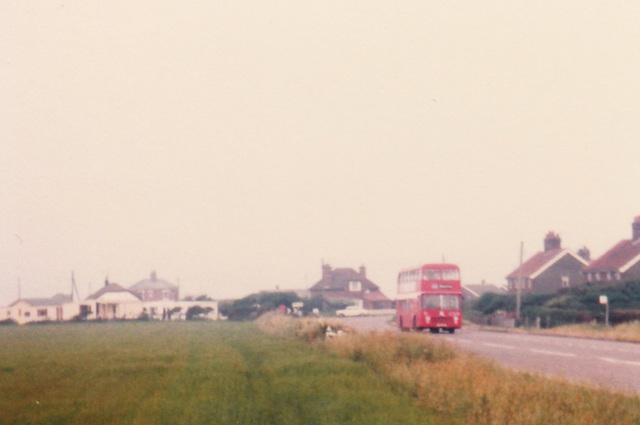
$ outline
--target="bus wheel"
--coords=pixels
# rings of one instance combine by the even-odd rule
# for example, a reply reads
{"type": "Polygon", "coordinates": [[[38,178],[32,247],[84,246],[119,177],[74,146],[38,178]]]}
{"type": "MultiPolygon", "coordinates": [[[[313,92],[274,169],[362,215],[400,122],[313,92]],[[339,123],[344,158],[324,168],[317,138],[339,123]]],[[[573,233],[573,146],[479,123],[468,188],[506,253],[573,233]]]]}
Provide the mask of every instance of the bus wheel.
{"type": "Polygon", "coordinates": [[[439,328],[430,328],[430,330],[429,328],[430,332],[434,334],[439,333],[439,328]]]}
{"type": "Polygon", "coordinates": [[[400,330],[400,331],[405,332],[406,332],[406,329],[403,324],[402,318],[399,318],[398,326],[400,330]]]}
{"type": "Polygon", "coordinates": [[[455,330],[455,328],[449,328],[448,331],[450,334],[454,334],[455,330]]]}
{"type": "Polygon", "coordinates": [[[412,323],[412,330],[415,331],[420,331],[421,329],[417,327],[417,321],[415,317],[414,316],[412,323]]]}

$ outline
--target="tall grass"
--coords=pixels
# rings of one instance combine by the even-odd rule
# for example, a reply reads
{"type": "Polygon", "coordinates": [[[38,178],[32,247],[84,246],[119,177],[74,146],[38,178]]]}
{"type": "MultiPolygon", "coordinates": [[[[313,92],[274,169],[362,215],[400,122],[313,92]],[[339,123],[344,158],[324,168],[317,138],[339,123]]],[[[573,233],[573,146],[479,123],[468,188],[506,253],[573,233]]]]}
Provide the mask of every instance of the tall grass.
{"type": "MultiPolygon", "coordinates": [[[[390,332],[363,334],[351,332],[344,337],[327,340],[316,340],[315,344],[330,352],[355,362],[364,364],[377,374],[387,380],[397,392],[410,395],[421,405],[436,415],[445,423],[485,425],[522,425],[553,424],[574,425],[593,424],[619,425],[640,424],[640,398],[634,396],[581,386],[557,379],[552,379],[505,369],[491,362],[457,350],[436,337],[424,334],[402,334],[390,332]]],[[[312,329],[327,327],[326,323],[307,321],[287,325],[280,323],[287,330],[283,333],[302,335],[306,339],[317,332],[312,329]]],[[[268,323],[263,329],[275,328],[274,323],[268,323]]]]}
{"type": "Polygon", "coordinates": [[[624,323],[613,326],[604,326],[600,324],[583,324],[569,325],[543,330],[547,334],[588,338],[594,338],[630,342],[640,342],[640,322],[634,321],[635,322],[624,323]]]}
{"type": "Polygon", "coordinates": [[[386,380],[371,371],[367,365],[324,353],[295,338],[278,337],[262,332],[253,323],[129,323],[75,324],[0,328],[0,424],[157,424],[327,425],[340,424],[435,424],[434,418],[429,416],[406,395],[392,392],[386,380]]]}

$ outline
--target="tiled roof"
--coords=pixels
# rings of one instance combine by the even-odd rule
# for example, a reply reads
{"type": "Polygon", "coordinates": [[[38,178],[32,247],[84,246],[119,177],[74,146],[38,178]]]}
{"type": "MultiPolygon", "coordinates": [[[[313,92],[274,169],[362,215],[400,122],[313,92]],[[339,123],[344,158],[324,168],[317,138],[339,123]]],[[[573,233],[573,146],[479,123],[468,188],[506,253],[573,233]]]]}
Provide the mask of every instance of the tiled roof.
{"type": "Polygon", "coordinates": [[[130,293],[135,296],[132,292],[127,289],[116,283],[109,283],[98,291],[88,297],[87,296],[87,300],[94,300],[99,298],[106,293],[121,292],[125,292],[130,293]]]}
{"type": "Polygon", "coordinates": [[[56,295],[50,298],[29,298],[18,300],[11,305],[14,305],[21,301],[26,303],[33,307],[54,306],[59,306],[65,303],[73,301],[71,295],[56,294],[56,295]]]}
{"type": "Polygon", "coordinates": [[[177,285],[174,285],[165,280],[161,279],[146,279],[138,282],[130,287],[130,290],[134,291],[147,290],[160,290],[165,289],[176,290],[178,289],[177,285]]]}
{"type": "MultiPolygon", "coordinates": [[[[522,264],[522,278],[534,278],[543,271],[567,255],[569,255],[575,258],[581,262],[586,266],[586,261],[580,257],[571,253],[568,249],[559,248],[546,251],[539,252],[522,264]]],[[[507,276],[507,279],[517,279],[520,275],[520,268],[518,267],[507,276]]]]}
{"type": "Polygon", "coordinates": [[[485,283],[481,284],[469,284],[463,285],[463,290],[469,291],[474,297],[479,297],[487,293],[495,293],[502,294],[506,293],[506,289],[493,284],[488,284],[485,283]]]}
{"type": "Polygon", "coordinates": [[[633,240],[622,240],[599,258],[593,261],[586,269],[586,271],[618,271],[623,272],[634,264],[629,264],[633,261],[634,263],[638,261],[636,257],[640,256],[640,239],[633,240]]]}
{"type": "Polygon", "coordinates": [[[177,290],[178,286],[170,283],[167,281],[162,279],[158,279],[155,271],[152,271],[149,279],[145,279],[138,282],[131,286],[130,290],[134,291],[151,290],[161,290],[166,289],[173,290],[177,290]]]}
{"type": "Polygon", "coordinates": [[[313,291],[330,290],[349,290],[349,281],[358,281],[362,282],[362,290],[370,290],[372,291],[379,290],[379,287],[368,279],[352,269],[348,268],[338,268],[331,271],[331,280],[325,288],[322,286],[328,283],[321,279],[309,289],[313,291]]]}

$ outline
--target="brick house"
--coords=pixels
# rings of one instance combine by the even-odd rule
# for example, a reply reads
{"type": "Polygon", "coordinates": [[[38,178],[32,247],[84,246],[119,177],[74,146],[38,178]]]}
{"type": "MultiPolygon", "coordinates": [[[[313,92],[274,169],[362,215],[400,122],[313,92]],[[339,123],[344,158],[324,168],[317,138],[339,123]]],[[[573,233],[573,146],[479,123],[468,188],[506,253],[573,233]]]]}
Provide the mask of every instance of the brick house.
{"type": "Polygon", "coordinates": [[[366,277],[366,270],[364,266],[360,266],[359,271],[349,268],[342,268],[332,269],[330,265],[324,264],[322,267],[322,279],[315,284],[310,289],[311,297],[320,297],[330,303],[336,304],[359,305],[367,309],[387,309],[392,308],[392,301],[381,292],[380,288],[366,277]]]}
{"type": "Polygon", "coordinates": [[[516,293],[518,279],[522,276],[522,283],[521,292],[539,294],[554,293],[560,289],[579,285],[584,282],[582,271],[588,264],[588,250],[582,249],[579,255],[561,247],[561,239],[559,235],[553,232],[548,232],[544,239],[544,250],[537,253],[522,264],[522,271],[519,266],[507,276],[507,289],[509,293],[516,293]]]}
{"type": "Polygon", "coordinates": [[[620,241],[600,257],[593,261],[585,268],[584,273],[585,279],[589,282],[604,281],[627,281],[640,279],[640,216],[634,218],[632,225],[632,238],[620,241]]]}
{"type": "Polygon", "coordinates": [[[149,279],[144,279],[136,283],[128,289],[144,301],[179,301],[179,289],[177,285],[172,284],[167,281],[162,279],[158,279],[155,271],[152,271],[149,279]]]}

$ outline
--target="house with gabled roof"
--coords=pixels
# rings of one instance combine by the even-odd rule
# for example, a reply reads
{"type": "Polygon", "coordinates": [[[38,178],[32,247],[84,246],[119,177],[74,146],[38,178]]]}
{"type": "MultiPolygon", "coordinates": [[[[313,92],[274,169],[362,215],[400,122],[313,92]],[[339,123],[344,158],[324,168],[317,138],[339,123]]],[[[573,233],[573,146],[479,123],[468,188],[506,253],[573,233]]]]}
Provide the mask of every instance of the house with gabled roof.
{"type": "MultiPolygon", "coordinates": [[[[588,265],[588,259],[569,250],[561,247],[561,237],[554,232],[548,232],[544,239],[544,250],[537,253],[506,276],[508,293],[516,293],[518,289],[518,282],[522,279],[520,289],[522,293],[533,293],[537,294],[554,293],[560,289],[580,285],[584,281],[582,270],[588,265]]],[[[589,250],[581,250],[582,254],[586,256],[589,250]]]]}
{"type": "Polygon", "coordinates": [[[309,290],[312,298],[316,297],[320,297],[325,301],[331,304],[358,305],[368,309],[387,309],[392,308],[392,301],[381,292],[379,286],[367,278],[366,273],[366,267],[360,266],[359,271],[349,268],[339,268],[333,269],[329,264],[322,264],[322,279],[312,286],[309,290]]]}
{"type": "Polygon", "coordinates": [[[92,319],[106,320],[121,319],[137,319],[143,312],[144,306],[141,299],[131,291],[116,283],[110,283],[105,280],[105,285],[99,290],[89,296],[82,304],[82,310],[88,312],[87,318],[92,319]]]}
{"type": "Polygon", "coordinates": [[[620,241],[601,256],[593,261],[585,268],[584,273],[585,278],[588,282],[607,281],[627,281],[640,279],[640,216],[634,218],[632,225],[632,238],[620,241]]]}
{"type": "Polygon", "coordinates": [[[129,290],[135,294],[144,301],[179,301],[179,287],[163,279],[158,278],[155,271],[152,271],[149,278],[141,280],[130,287],[129,290]]]}
{"type": "Polygon", "coordinates": [[[78,305],[73,299],[72,295],[57,294],[52,297],[46,298],[20,298],[2,310],[2,316],[0,320],[10,320],[20,324],[35,322],[39,322],[60,321],[69,320],[78,315],[79,311],[78,305]]]}
{"type": "Polygon", "coordinates": [[[487,293],[498,294],[506,294],[506,287],[487,283],[483,281],[479,284],[463,284],[462,286],[463,298],[466,300],[471,300],[479,298],[487,293]]]}

